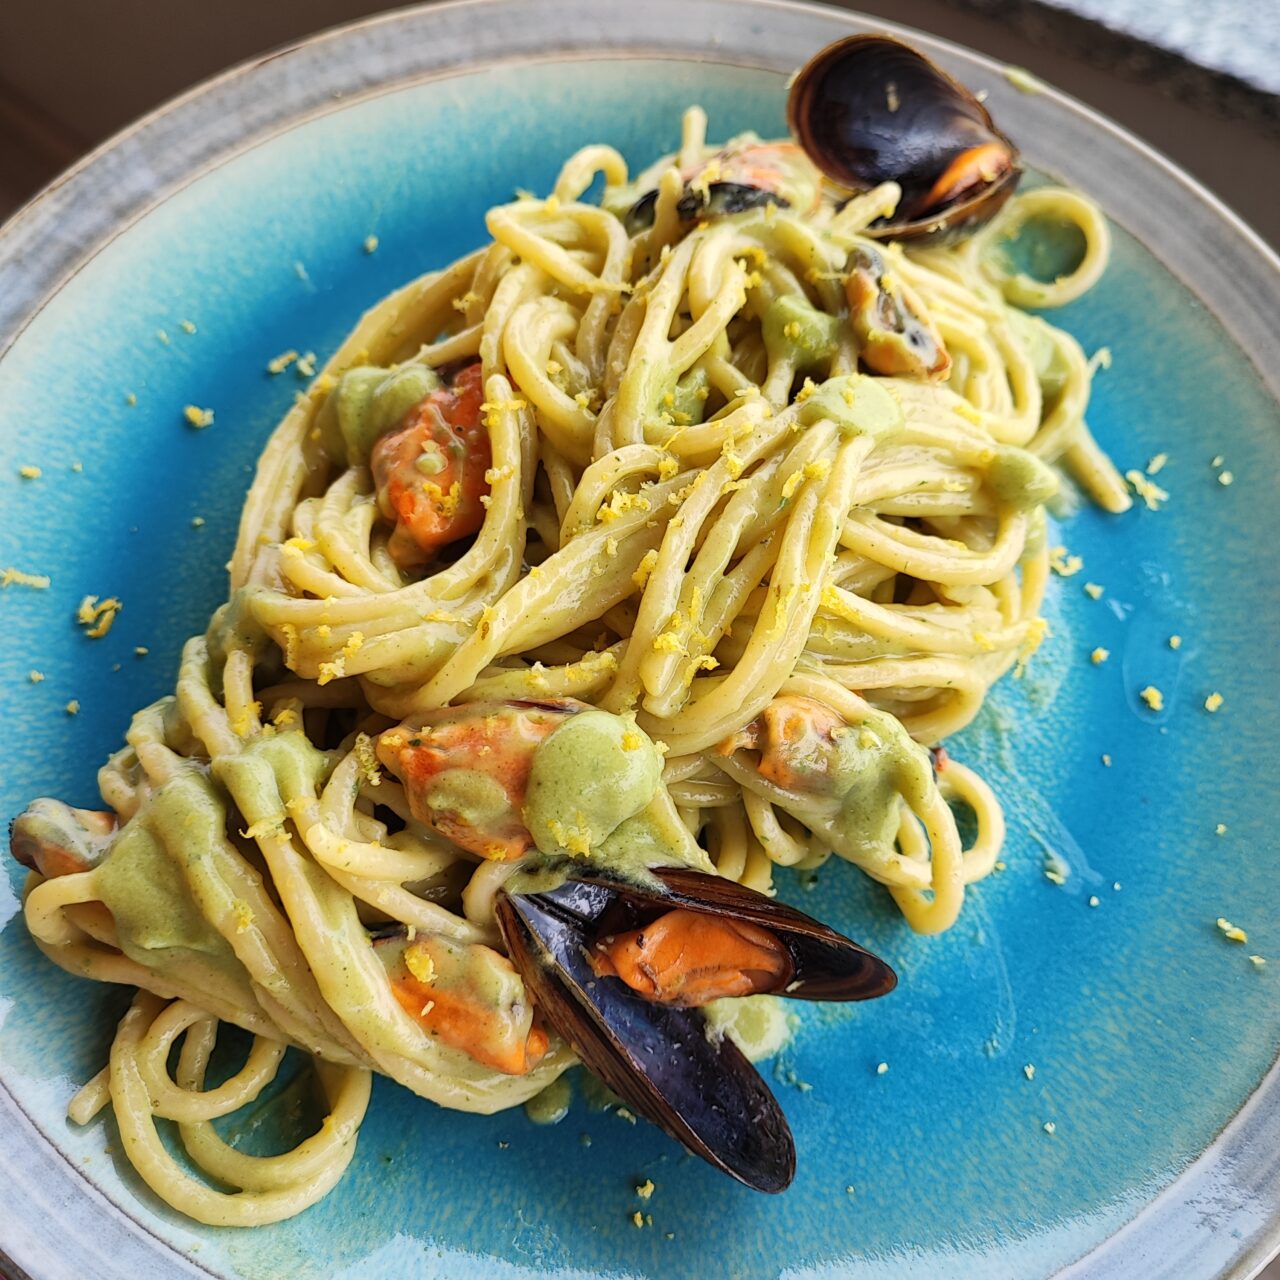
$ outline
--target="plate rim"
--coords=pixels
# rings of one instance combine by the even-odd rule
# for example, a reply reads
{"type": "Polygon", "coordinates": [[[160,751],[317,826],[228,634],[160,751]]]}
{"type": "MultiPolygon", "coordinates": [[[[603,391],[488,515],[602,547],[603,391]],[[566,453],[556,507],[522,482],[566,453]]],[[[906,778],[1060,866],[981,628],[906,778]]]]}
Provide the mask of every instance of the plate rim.
{"type": "MultiPolygon", "coordinates": [[[[993,95],[1008,97],[1004,64],[965,46],[869,15],[790,0],[633,0],[626,12],[588,0],[540,0],[536,8],[516,0],[447,0],[369,17],[330,28],[233,66],[179,94],[113,135],[40,191],[0,227],[0,359],[78,272],[148,213],[209,172],[308,120],[417,84],[469,75],[491,66],[605,57],[661,57],[784,72],[796,63],[785,50],[748,50],[715,32],[732,32],[745,9],[821,33],[820,40],[869,29],[900,34],[947,62],[994,77],[993,95]],[[419,26],[446,30],[429,42],[400,41],[399,69],[379,66],[391,54],[389,31],[419,26]],[[91,198],[127,172],[139,153],[148,154],[118,201],[105,207],[91,198]],[[474,32],[489,23],[503,32],[495,44],[473,56],[474,32]],[[190,130],[191,116],[225,120],[222,129],[190,130]],[[318,62],[322,76],[294,77],[294,68],[318,62]],[[274,80],[283,92],[256,94],[260,82],[274,80]],[[474,25],[465,20],[478,9],[487,13],[474,25]],[[662,23],[662,13],[679,14],[679,23],[662,23]],[[186,147],[162,150],[177,135],[186,147]]],[[[1046,85],[1022,106],[1043,106],[1135,161],[1156,186],[1190,198],[1169,226],[1153,228],[1146,200],[1120,192],[1102,200],[1109,217],[1135,235],[1172,275],[1204,303],[1246,357],[1273,398],[1280,400],[1280,259],[1230,207],[1152,147],[1072,96],[1046,85]],[[1170,256],[1171,249],[1188,248],[1187,227],[1207,235],[1205,255],[1170,256]]],[[[1261,1228],[1246,1229],[1222,1276],[1255,1276],[1280,1245],[1280,1153],[1280,1114],[1280,1058],[1210,1144],[1123,1227],[1059,1272],[1079,1278],[1142,1275],[1183,1275],[1196,1258],[1165,1228],[1222,1195],[1221,1169],[1258,1180],[1251,1194],[1269,1194],[1276,1207],[1261,1228]]],[[[154,1268],[162,1257],[172,1275],[209,1276],[211,1271],[150,1231],[146,1224],[107,1198],[53,1145],[0,1078],[0,1160],[24,1173],[23,1187],[40,1191],[39,1174],[52,1179],[49,1190],[62,1208],[88,1215],[97,1230],[111,1229],[116,1275],[129,1276],[128,1257],[154,1268]]],[[[66,1255],[41,1254],[38,1232],[20,1229],[21,1212],[11,1212],[0,1226],[0,1262],[20,1280],[37,1264],[41,1280],[73,1274],[66,1255]]],[[[1203,1243],[1216,1228],[1199,1228],[1190,1240],[1203,1243]]],[[[101,1266],[104,1253],[90,1247],[83,1256],[101,1266]]]]}

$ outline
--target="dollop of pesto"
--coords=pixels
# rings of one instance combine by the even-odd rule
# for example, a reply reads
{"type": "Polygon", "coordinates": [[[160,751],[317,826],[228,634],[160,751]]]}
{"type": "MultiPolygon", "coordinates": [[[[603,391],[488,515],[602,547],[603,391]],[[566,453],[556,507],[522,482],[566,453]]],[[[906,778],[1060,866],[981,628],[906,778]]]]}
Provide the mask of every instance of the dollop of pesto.
{"type": "Polygon", "coordinates": [[[444,770],[431,779],[423,793],[426,808],[433,814],[451,814],[454,820],[480,832],[493,828],[501,828],[509,819],[512,806],[506,790],[494,777],[478,770],[455,767],[444,770]]]}
{"type": "Polygon", "coordinates": [[[353,466],[366,464],[378,439],[397,428],[410,410],[443,384],[434,371],[423,365],[410,363],[393,370],[368,366],[353,367],[343,374],[319,411],[317,420],[324,449],[336,463],[353,466]]]}
{"type": "Polygon", "coordinates": [[[1002,501],[1022,511],[1042,505],[1058,492],[1058,478],[1051,469],[1032,454],[1014,446],[1003,446],[998,449],[988,469],[988,479],[995,494],[1002,501]]]}
{"type": "Polygon", "coordinates": [[[783,1000],[776,995],[759,994],[752,996],[714,1000],[703,1007],[709,1037],[716,1040],[727,1036],[751,1062],[758,1062],[779,1052],[791,1037],[791,1022],[783,1000]]]}
{"type": "Polygon", "coordinates": [[[562,1075],[525,1103],[525,1112],[531,1122],[541,1125],[553,1125],[559,1123],[568,1113],[572,1100],[572,1086],[567,1076],[562,1075]]]}
{"type": "Polygon", "coordinates": [[[261,795],[248,796],[242,807],[268,811],[279,808],[279,795],[304,795],[318,791],[329,771],[331,758],[312,743],[300,727],[254,739],[245,744],[239,757],[224,757],[213,765],[217,777],[237,775],[263,789],[261,795]]]}
{"type": "Polygon", "coordinates": [[[1070,371],[1049,326],[1039,318],[1010,307],[1007,320],[1022,342],[1030,358],[1045,401],[1052,403],[1062,391],[1070,375],[1070,371]]]}
{"type": "Polygon", "coordinates": [[[221,933],[202,915],[182,867],[209,857],[216,843],[226,838],[226,806],[202,771],[189,769],[165,782],[118,834],[95,874],[94,886],[115,921],[121,951],[133,961],[159,972],[184,959],[199,958],[222,970],[242,976],[239,963],[221,933]]]}
{"type": "Polygon", "coordinates": [[[868,711],[859,724],[847,726],[833,741],[829,769],[832,789],[839,798],[839,809],[830,825],[843,844],[842,853],[854,849],[871,853],[893,846],[899,822],[898,795],[902,794],[913,807],[921,806],[932,783],[932,768],[928,752],[912,740],[899,721],[888,713],[868,711]]]}
{"type": "Polygon", "coordinates": [[[205,634],[210,660],[216,670],[220,670],[232,650],[243,650],[260,659],[269,649],[270,642],[268,634],[253,612],[253,599],[262,592],[260,587],[244,586],[236,590],[227,601],[215,611],[205,634]]]}
{"type": "Polygon", "coordinates": [[[884,380],[860,374],[850,374],[828,379],[800,405],[799,418],[804,425],[811,425],[823,419],[831,420],[845,436],[868,434],[877,438],[888,437],[902,429],[905,422],[901,404],[890,388],[884,386],[884,380]]]}
{"type": "Polygon", "coordinates": [[[677,425],[701,424],[705,416],[705,408],[710,386],[708,374],[704,368],[696,365],[678,380],[673,391],[672,418],[677,425]]]}
{"type": "Polygon", "coordinates": [[[785,294],[773,300],[766,309],[762,324],[762,330],[767,352],[772,360],[788,357],[800,371],[829,365],[836,352],[840,320],[812,306],[802,294],[785,294]]]}
{"type": "Polygon", "coordinates": [[[523,816],[539,850],[545,854],[580,858],[592,856],[627,821],[649,806],[661,784],[662,758],[652,741],[631,719],[591,708],[569,718],[540,744],[533,758],[523,816]]]}

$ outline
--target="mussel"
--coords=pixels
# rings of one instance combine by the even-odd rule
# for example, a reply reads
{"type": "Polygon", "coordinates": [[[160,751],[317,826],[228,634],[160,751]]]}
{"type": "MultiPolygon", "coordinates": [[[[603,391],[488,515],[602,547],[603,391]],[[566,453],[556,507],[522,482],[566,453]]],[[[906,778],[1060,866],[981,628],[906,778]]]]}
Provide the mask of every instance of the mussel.
{"type": "MultiPolygon", "coordinates": [[[[769,205],[805,212],[817,205],[822,178],[801,148],[792,141],[767,142],[749,139],[727,146],[695,168],[683,172],[684,190],[675,207],[681,220],[688,223],[698,219],[739,213],[769,205]]],[[[658,194],[655,187],[640,197],[622,216],[628,233],[633,235],[653,225],[658,194]]]]}
{"type": "Polygon", "coordinates": [[[836,185],[857,193],[892,180],[903,188],[895,214],[868,228],[867,235],[943,243],[969,235],[993,216],[1014,191],[1020,176],[1017,148],[995,126],[987,110],[974,95],[910,45],[887,36],[859,34],[826,46],[798,72],[789,94],[787,114],[791,132],[820,171],[836,185]]]}
{"type": "Polygon", "coordinates": [[[713,1165],[758,1190],[780,1192],[794,1177],[795,1150],[785,1119],[765,1083],[731,1040],[710,1038],[701,1007],[715,999],[769,993],[810,1000],[858,1001],[886,993],[897,983],[891,967],[848,939],[798,911],[723,878],[684,866],[658,866],[627,880],[610,871],[611,853],[661,846],[661,756],[631,718],[613,715],[569,698],[468,704],[426,713],[380,735],[377,755],[402,782],[415,818],[481,857],[506,862],[536,847],[552,866],[534,878],[512,877],[494,905],[507,957],[477,945],[464,965],[458,944],[396,935],[379,943],[398,1000],[438,1036],[466,1050],[469,1038],[482,1038],[486,1061],[520,1073],[546,1045],[543,1020],[628,1104],[713,1165]],[[458,974],[444,1003],[413,976],[419,961],[436,975],[451,967],[458,974]],[[467,976],[476,964],[485,967],[485,982],[472,984],[467,976]]]}
{"type": "Polygon", "coordinates": [[[875,955],[802,913],[726,879],[683,868],[653,870],[651,885],[632,883],[605,874],[575,873],[551,891],[501,895],[496,914],[510,956],[539,1011],[592,1071],[629,1104],[696,1155],[755,1190],[782,1192],[795,1177],[795,1146],[785,1117],[765,1082],[731,1040],[711,1038],[699,1006],[714,998],[767,992],[807,1000],[853,1001],[887,994],[897,983],[893,970],[875,955]]]}
{"type": "MultiPolygon", "coordinates": [[[[567,698],[481,702],[427,712],[379,735],[377,758],[402,784],[409,811],[405,833],[419,826],[490,862],[515,862],[493,904],[501,941],[466,920],[441,931],[373,920],[367,934],[396,1003],[430,1037],[503,1075],[527,1076],[563,1050],[553,1031],[621,1098],[699,1156],[754,1189],[783,1191],[795,1175],[795,1146],[785,1117],[768,1087],[730,1037],[714,1035],[703,1008],[718,999],[768,993],[803,1000],[854,1001],[884,995],[897,984],[890,966],[841,934],[788,906],[688,863],[710,864],[677,815],[662,782],[662,755],[634,721],[567,698]]],[[[38,799],[12,824],[13,855],[48,878],[83,872],[112,857],[136,857],[142,810],[118,828],[114,816],[38,799]]],[[[128,884],[121,899],[98,905],[98,919],[76,922],[109,942],[128,936],[128,884]]],[[[199,919],[180,876],[172,882],[171,914],[199,919]]],[[[834,727],[821,718],[814,732],[834,727]]]]}

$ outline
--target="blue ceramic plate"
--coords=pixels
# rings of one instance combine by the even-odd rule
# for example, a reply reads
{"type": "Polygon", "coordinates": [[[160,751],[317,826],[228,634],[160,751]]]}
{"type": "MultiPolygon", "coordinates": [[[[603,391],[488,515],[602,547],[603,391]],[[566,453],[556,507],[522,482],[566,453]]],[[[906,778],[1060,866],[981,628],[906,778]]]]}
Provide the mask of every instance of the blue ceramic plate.
{"type": "MultiPolygon", "coordinates": [[[[794,1188],[776,1199],[750,1193],[689,1158],[658,1132],[578,1103],[559,1127],[534,1128],[520,1111],[487,1119],[441,1111],[380,1079],[355,1161],[337,1192],[293,1222],[248,1232],[201,1229],[163,1209],[120,1159],[109,1121],[78,1130],[63,1118],[69,1093],[100,1066],[125,993],[68,979],[29,944],[9,887],[0,902],[0,1149],[6,1184],[0,1243],[18,1272],[40,1277],[211,1275],[222,1277],[833,1276],[1248,1275],[1276,1244],[1280,1178],[1280,934],[1273,756],[1280,731],[1280,509],[1277,505],[1280,267],[1227,212],[1143,147],[1056,93],[1019,93],[992,62],[920,39],[989,102],[1032,163],[1098,196],[1117,225],[1115,261],[1102,284],[1059,321],[1114,361],[1098,379],[1090,424],[1124,469],[1166,452],[1164,510],[1080,514],[1061,534],[1086,569],[1054,582],[1047,609],[1054,633],[1022,682],[1007,681],[955,750],[987,770],[1011,811],[1007,867],[972,892],[959,926],[941,939],[915,938],[879,892],[842,864],[784,892],[887,955],[904,979],[891,999],[833,1014],[810,1010],[775,1074],[801,1157],[794,1188]],[[1042,874],[1047,849],[1070,865],[1060,888],[1042,874]],[[1220,915],[1249,930],[1247,947],[1223,939],[1220,915]],[[1150,682],[1166,694],[1158,715],[1136,696],[1150,682]],[[632,1189],[649,1177],[657,1189],[642,1207],[632,1189]]],[[[49,590],[0,590],[0,677],[7,735],[0,812],[12,816],[36,793],[95,803],[94,769],[119,741],[133,709],[171,689],[180,645],[223,597],[225,562],[255,455],[302,383],[263,369],[284,348],[326,354],[374,299],[481,241],[483,211],[519,187],[546,191],[562,157],[589,140],[609,140],[639,164],[675,144],[681,108],[695,99],[708,109],[714,131],[781,131],[785,74],[821,45],[864,24],[836,11],[716,0],[636,0],[624,6],[494,0],[411,12],[328,35],[211,83],[109,144],[0,232],[0,565],[50,575],[49,590]],[[108,637],[89,641],[71,620],[83,594],[119,595],[125,608],[108,637]],[[183,425],[187,403],[215,410],[210,430],[183,425]]]]}

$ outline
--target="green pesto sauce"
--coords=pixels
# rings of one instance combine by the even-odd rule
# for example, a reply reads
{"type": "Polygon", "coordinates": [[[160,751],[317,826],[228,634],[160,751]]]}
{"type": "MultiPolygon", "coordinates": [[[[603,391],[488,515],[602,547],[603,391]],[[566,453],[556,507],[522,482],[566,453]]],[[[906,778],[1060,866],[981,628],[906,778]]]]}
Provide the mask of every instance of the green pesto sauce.
{"type": "MultiPolygon", "coordinates": [[[[523,982],[507,959],[491,948],[481,945],[464,943],[440,934],[418,935],[411,948],[430,957],[432,972],[429,985],[436,990],[465,992],[473,1003],[499,1012],[525,1007],[525,990],[523,982]]],[[[409,964],[410,973],[415,968],[409,964]]]]}
{"type": "Polygon", "coordinates": [[[673,397],[672,413],[675,423],[679,425],[700,424],[704,419],[706,402],[710,384],[706,370],[697,365],[678,380],[674,390],[673,397]]]}
{"type": "Polygon", "coordinates": [[[1058,478],[1051,469],[1031,454],[1014,446],[1000,446],[988,470],[988,479],[997,497],[1003,502],[1021,510],[1027,510],[1042,505],[1058,492],[1058,478]]]}
{"type": "Polygon", "coordinates": [[[767,352],[771,360],[788,359],[801,371],[812,369],[820,365],[829,365],[836,352],[840,320],[813,307],[802,294],[784,294],[770,303],[763,318],[762,330],[767,352]]]}
{"type": "Polygon", "coordinates": [[[624,821],[594,851],[610,869],[630,880],[653,884],[653,878],[649,873],[649,867],[672,864],[674,850],[679,848],[661,817],[650,806],[624,821]]]}
{"type": "Polygon", "coordinates": [[[541,1125],[553,1125],[559,1123],[568,1113],[572,1099],[572,1086],[566,1075],[562,1075],[524,1104],[527,1117],[534,1123],[541,1125]]]}
{"type": "Polygon", "coordinates": [[[505,790],[499,782],[491,776],[480,771],[461,768],[451,768],[435,776],[424,794],[427,807],[435,813],[454,814],[466,824],[479,831],[504,827],[511,818],[511,805],[505,790]]]}
{"type": "Polygon", "coordinates": [[[247,744],[239,756],[222,758],[214,766],[215,777],[237,796],[241,810],[251,823],[274,817],[280,814],[280,796],[315,795],[328,771],[329,758],[314,746],[299,728],[256,739],[247,744]]]}
{"type": "Polygon", "coordinates": [[[1009,322],[1021,340],[1030,358],[1045,401],[1052,403],[1062,391],[1069,377],[1070,370],[1048,326],[1038,318],[1010,308],[1008,312],[1009,322]]]}
{"type": "Polygon", "coordinates": [[[544,740],[534,755],[523,816],[536,844],[544,854],[580,858],[593,855],[622,824],[645,809],[653,799],[661,783],[662,758],[651,740],[628,718],[593,709],[568,718],[544,740]]]}
{"type": "Polygon", "coordinates": [[[901,405],[890,389],[883,385],[883,380],[859,374],[849,374],[827,380],[801,405],[799,415],[801,422],[808,426],[824,419],[832,421],[845,436],[867,434],[879,439],[889,437],[904,426],[904,418],[901,405]]]}
{"type": "Polygon", "coordinates": [[[179,774],[161,786],[138,813],[121,830],[95,874],[95,887],[116,923],[121,949],[129,959],[162,973],[167,961],[197,958],[238,975],[241,969],[229,945],[198,909],[181,865],[209,858],[215,845],[225,838],[226,809],[206,775],[193,769],[179,774]]]}
{"type": "Polygon", "coordinates": [[[762,994],[738,998],[728,998],[711,1001],[703,1009],[710,1038],[717,1039],[727,1036],[753,1063],[772,1056],[785,1046],[791,1036],[792,1020],[781,997],[762,994]]]}
{"type": "Polygon", "coordinates": [[[206,641],[211,662],[219,670],[229,653],[235,650],[242,650],[260,658],[269,648],[269,637],[265,629],[258,621],[253,611],[253,599],[262,589],[246,586],[236,590],[227,602],[215,611],[206,632],[206,641]]]}
{"type": "Polygon", "coordinates": [[[442,385],[434,371],[422,365],[406,364],[393,371],[369,366],[357,366],[344,373],[318,413],[317,420],[325,450],[336,463],[354,466],[366,464],[377,440],[399,426],[409,411],[442,385]]]}
{"type": "Polygon", "coordinates": [[[932,782],[932,770],[928,752],[913,741],[897,719],[883,712],[868,711],[859,725],[852,726],[833,743],[830,770],[832,788],[839,797],[839,810],[830,825],[841,841],[842,852],[857,851],[876,852],[893,846],[899,819],[897,799],[900,792],[914,808],[923,804],[932,782]]]}
{"type": "Polygon", "coordinates": [[[84,867],[91,868],[99,864],[108,851],[113,837],[113,832],[99,833],[88,829],[79,816],[83,812],[56,799],[42,797],[34,800],[12,824],[10,830],[10,846],[16,858],[25,849],[33,854],[43,845],[66,850],[84,867]]]}

